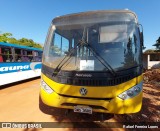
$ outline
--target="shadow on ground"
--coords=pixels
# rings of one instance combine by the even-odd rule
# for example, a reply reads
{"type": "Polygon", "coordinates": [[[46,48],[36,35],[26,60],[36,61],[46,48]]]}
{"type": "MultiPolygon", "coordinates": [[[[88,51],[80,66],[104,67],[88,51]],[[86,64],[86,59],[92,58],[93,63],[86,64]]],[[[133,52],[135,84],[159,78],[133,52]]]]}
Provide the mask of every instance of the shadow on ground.
{"type": "Polygon", "coordinates": [[[22,84],[26,82],[29,82],[33,80],[40,79],[40,76],[38,76],[38,77],[26,79],[27,80],[23,80],[11,83],[3,85],[0,86],[0,90],[2,90],[6,88],[7,88],[18,85],[18,84],[22,84]]]}
{"type": "MultiPolygon", "coordinates": [[[[109,125],[108,126],[107,120],[114,118],[114,114],[103,114],[103,119],[102,117],[102,113],[95,113],[94,111],[92,115],[88,114],[78,113],[73,112],[73,110],[67,110],[70,111],[66,114],[67,109],[62,109],[50,107],[43,104],[43,103],[40,98],[39,100],[39,107],[40,109],[43,113],[51,115],[52,118],[59,123],[63,123],[62,124],[63,127],[67,126],[71,128],[99,128],[103,129],[103,128],[116,126],[118,125],[112,125],[116,123],[113,123],[109,125]]],[[[107,128],[107,130],[113,130],[108,128],[107,128]]]]}
{"type": "MultiPolygon", "coordinates": [[[[46,114],[50,114],[53,119],[59,123],[62,123],[67,122],[72,123],[72,128],[78,128],[82,127],[86,129],[85,127],[94,128],[100,128],[106,130],[114,130],[113,126],[115,125],[111,125],[115,122],[110,122],[111,119],[115,121],[120,122],[121,125],[119,127],[120,127],[127,122],[145,122],[143,123],[150,122],[160,122],[160,106],[156,104],[159,99],[159,92],[155,91],[156,92],[153,92],[147,88],[143,90],[144,95],[143,98],[141,111],[137,113],[133,114],[125,114],[121,115],[109,114],[104,114],[104,116],[102,120],[101,113],[94,113],[94,111],[92,115],[87,114],[75,113],[74,113],[72,109],[68,115],[65,114],[66,110],[67,109],[52,108],[44,106],[42,101],[40,99],[40,110],[46,114]],[[107,128],[109,126],[105,124],[108,122],[109,122],[109,124],[112,128],[113,129],[107,128]],[[86,122],[85,125],[80,125],[85,123],[83,122],[86,122]]],[[[116,124],[115,126],[118,127],[116,124]]]]}

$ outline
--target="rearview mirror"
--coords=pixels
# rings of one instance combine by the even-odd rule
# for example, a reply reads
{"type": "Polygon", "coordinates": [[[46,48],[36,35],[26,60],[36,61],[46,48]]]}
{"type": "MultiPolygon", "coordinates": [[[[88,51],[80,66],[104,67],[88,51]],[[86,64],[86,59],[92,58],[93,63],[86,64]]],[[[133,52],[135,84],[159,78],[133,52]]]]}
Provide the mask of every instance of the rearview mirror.
{"type": "Polygon", "coordinates": [[[143,36],[143,32],[140,32],[140,40],[141,46],[144,46],[144,41],[143,36]]]}
{"type": "Polygon", "coordinates": [[[139,25],[139,30],[141,30],[140,33],[140,42],[142,47],[144,47],[144,41],[143,30],[143,26],[141,24],[137,24],[139,25]]]}

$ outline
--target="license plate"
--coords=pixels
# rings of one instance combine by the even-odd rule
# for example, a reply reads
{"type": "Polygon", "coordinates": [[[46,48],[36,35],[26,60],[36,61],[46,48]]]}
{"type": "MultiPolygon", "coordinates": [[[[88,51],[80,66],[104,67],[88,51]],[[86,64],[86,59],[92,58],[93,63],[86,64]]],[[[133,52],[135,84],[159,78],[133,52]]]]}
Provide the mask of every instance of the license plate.
{"type": "Polygon", "coordinates": [[[92,108],[87,106],[74,106],[74,112],[83,113],[92,114],[92,108]]]}

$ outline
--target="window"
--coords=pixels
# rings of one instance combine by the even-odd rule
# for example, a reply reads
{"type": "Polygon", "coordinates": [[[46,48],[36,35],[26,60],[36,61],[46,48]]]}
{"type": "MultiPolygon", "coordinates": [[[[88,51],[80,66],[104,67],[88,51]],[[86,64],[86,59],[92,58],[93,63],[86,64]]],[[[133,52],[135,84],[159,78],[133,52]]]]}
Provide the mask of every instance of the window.
{"type": "Polygon", "coordinates": [[[55,56],[63,56],[67,54],[68,52],[69,47],[69,43],[68,39],[67,39],[60,35],[56,33],[55,34],[53,40],[53,42],[52,42],[50,47],[49,54],[55,56]]]}
{"type": "Polygon", "coordinates": [[[0,46],[0,62],[41,62],[42,56],[42,51],[36,51],[24,49],[11,47],[0,46]]]}
{"type": "Polygon", "coordinates": [[[160,54],[150,54],[150,61],[160,61],[160,54]]]}
{"type": "Polygon", "coordinates": [[[22,60],[23,53],[21,49],[15,48],[15,61],[17,62],[21,62],[22,60]]]}
{"type": "Polygon", "coordinates": [[[15,48],[15,61],[18,62],[28,62],[33,61],[33,54],[31,50],[27,50],[15,48]]]}
{"type": "Polygon", "coordinates": [[[3,45],[0,49],[0,62],[12,62],[13,60],[12,52],[12,48],[10,47],[3,47],[3,45]]]}
{"type": "Polygon", "coordinates": [[[34,55],[32,56],[34,56],[33,61],[36,62],[41,62],[42,58],[42,52],[34,51],[33,52],[34,55]]]}
{"type": "Polygon", "coordinates": [[[3,62],[2,51],[1,46],[0,49],[0,62],[3,62]]]}
{"type": "Polygon", "coordinates": [[[23,62],[28,62],[32,61],[33,58],[32,51],[28,50],[21,50],[22,53],[21,58],[23,62]]]}
{"type": "Polygon", "coordinates": [[[127,25],[107,25],[109,26],[104,26],[100,27],[100,38],[99,42],[102,43],[118,42],[126,42],[127,38],[127,25]]]}

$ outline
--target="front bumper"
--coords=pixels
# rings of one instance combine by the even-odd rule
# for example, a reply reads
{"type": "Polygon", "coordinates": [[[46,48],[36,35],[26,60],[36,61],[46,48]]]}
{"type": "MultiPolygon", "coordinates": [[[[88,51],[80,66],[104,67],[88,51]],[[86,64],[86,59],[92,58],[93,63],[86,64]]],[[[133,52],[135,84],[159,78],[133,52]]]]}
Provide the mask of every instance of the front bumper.
{"type": "Polygon", "coordinates": [[[40,98],[44,104],[50,107],[56,107],[61,108],[72,109],[77,105],[86,105],[90,107],[92,107],[93,112],[111,113],[118,114],[122,114],[135,113],[140,111],[142,104],[142,92],[141,92],[136,96],[132,98],[125,100],[120,99],[119,97],[115,97],[109,100],[101,100],[80,98],[68,97],[63,96],[59,95],[55,92],[54,92],[50,94],[46,93],[42,87],[41,86],[40,93],[40,98]]]}

